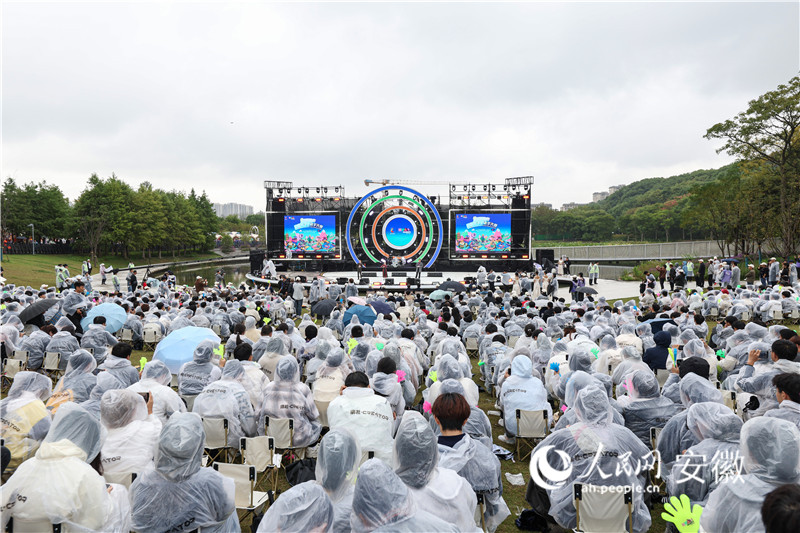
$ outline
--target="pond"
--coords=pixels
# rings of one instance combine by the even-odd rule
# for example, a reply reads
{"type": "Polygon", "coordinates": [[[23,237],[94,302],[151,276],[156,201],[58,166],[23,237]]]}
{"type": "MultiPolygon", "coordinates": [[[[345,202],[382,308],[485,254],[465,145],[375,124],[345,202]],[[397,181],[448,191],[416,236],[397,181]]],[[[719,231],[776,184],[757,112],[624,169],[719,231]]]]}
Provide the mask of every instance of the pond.
{"type": "Polygon", "coordinates": [[[221,268],[225,276],[225,283],[232,283],[236,286],[243,282],[247,281],[245,276],[249,273],[250,268],[249,263],[226,263],[224,264],[208,264],[193,266],[177,266],[172,269],[176,276],[178,284],[193,286],[197,277],[200,276],[208,280],[209,284],[213,284],[216,271],[221,268]]]}

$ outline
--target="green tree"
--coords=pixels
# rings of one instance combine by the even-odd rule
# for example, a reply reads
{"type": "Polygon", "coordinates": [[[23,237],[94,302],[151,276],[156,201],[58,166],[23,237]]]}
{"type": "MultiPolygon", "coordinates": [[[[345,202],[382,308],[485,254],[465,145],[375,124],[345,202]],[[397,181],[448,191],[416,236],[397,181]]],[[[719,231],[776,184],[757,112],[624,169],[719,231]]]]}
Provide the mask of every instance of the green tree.
{"type": "Polygon", "coordinates": [[[136,250],[141,250],[141,255],[144,260],[146,251],[150,251],[148,257],[152,258],[152,249],[160,244],[167,229],[167,219],[164,206],[161,200],[162,196],[155,190],[149,182],[143,182],[132,198],[131,210],[133,214],[133,225],[129,245],[136,250]]]}
{"type": "Polygon", "coordinates": [[[45,182],[35,183],[27,183],[19,187],[12,178],[8,178],[3,185],[3,189],[0,195],[0,213],[2,213],[2,228],[16,235],[28,235],[30,231],[29,224],[35,224],[35,235],[53,238],[70,237],[69,226],[71,211],[68,201],[59,188],[54,185],[49,185],[45,182]]]}
{"type": "Polygon", "coordinates": [[[778,233],[774,243],[778,252],[786,257],[797,252],[800,241],[800,138],[800,76],[795,76],[787,83],[749,102],[747,110],[740,113],[733,118],[717,124],[708,129],[705,138],[723,140],[724,144],[718,151],[731,155],[742,161],[760,162],[765,164],[761,169],[761,178],[767,182],[774,181],[776,185],[776,200],[765,215],[774,217],[778,222],[778,233]]]}

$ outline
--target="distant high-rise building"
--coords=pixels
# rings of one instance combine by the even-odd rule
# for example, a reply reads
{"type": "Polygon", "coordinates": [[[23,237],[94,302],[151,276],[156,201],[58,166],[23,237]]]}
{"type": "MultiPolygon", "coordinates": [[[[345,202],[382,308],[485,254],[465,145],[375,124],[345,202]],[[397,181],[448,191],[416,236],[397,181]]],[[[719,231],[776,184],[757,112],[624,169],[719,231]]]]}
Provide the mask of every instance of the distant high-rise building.
{"type": "Polygon", "coordinates": [[[575,208],[580,206],[587,205],[585,204],[575,202],[572,202],[568,203],[562,204],[561,211],[567,211],[575,208]]]}
{"type": "Polygon", "coordinates": [[[541,207],[545,208],[552,209],[552,204],[543,202],[539,202],[541,203],[537,203],[531,204],[531,208],[533,209],[541,207]]]}
{"type": "Polygon", "coordinates": [[[218,203],[214,203],[213,206],[218,217],[224,218],[231,215],[235,215],[241,220],[254,213],[254,208],[251,206],[235,203],[228,203],[222,204],[218,203]]]}
{"type": "Polygon", "coordinates": [[[613,194],[625,186],[623,185],[615,185],[617,186],[613,186],[609,187],[609,194],[613,194]]]}
{"type": "Polygon", "coordinates": [[[609,196],[609,192],[602,191],[600,192],[594,192],[592,196],[592,202],[598,202],[608,197],[609,196]]]}

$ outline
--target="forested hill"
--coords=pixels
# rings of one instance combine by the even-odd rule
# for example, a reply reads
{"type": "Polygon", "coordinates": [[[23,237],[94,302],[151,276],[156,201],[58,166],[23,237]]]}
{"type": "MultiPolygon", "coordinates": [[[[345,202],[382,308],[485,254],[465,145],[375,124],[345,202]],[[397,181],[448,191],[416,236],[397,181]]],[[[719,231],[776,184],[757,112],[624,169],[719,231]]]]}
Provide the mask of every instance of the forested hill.
{"type": "Polygon", "coordinates": [[[533,208],[532,215],[533,229],[536,240],[588,241],[629,240],[654,240],[663,241],[711,238],[712,234],[705,224],[696,223],[686,216],[693,191],[707,184],[716,182],[735,171],[736,163],[718,169],[702,170],[665,178],[646,178],[625,186],[601,201],[579,206],[567,211],[560,211],[540,206],[533,208]]]}
{"type": "Polygon", "coordinates": [[[646,206],[663,206],[671,201],[678,201],[687,196],[694,187],[715,181],[723,176],[736,165],[732,164],[718,169],[700,170],[666,178],[648,178],[637,181],[623,187],[603,200],[594,204],[617,218],[629,211],[646,206]]]}

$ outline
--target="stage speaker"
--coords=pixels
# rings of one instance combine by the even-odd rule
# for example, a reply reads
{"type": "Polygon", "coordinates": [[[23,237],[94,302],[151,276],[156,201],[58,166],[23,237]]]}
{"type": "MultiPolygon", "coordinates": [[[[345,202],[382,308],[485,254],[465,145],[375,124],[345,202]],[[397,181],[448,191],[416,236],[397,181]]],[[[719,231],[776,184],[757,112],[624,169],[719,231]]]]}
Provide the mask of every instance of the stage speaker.
{"type": "Polygon", "coordinates": [[[394,285],[394,278],[386,278],[383,284],[386,285],[394,285]]]}
{"type": "Polygon", "coordinates": [[[358,281],[358,285],[366,286],[370,283],[368,279],[366,278],[362,278],[358,281]]]}
{"type": "Polygon", "coordinates": [[[337,280],[337,284],[341,285],[345,285],[349,282],[349,278],[342,277],[338,277],[337,280]]]}
{"type": "Polygon", "coordinates": [[[550,261],[551,263],[555,263],[554,249],[536,249],[535,257],[537,263],[544,265],[544,260],[546,259],[550,261]]]}
{"type": "Polygon", "coordinates": [[[269,228],[268,229],[268,235],[267,250],[271,252],[282,252],[284,249],[284,217],[286,210],[286,203],[273,199],[271,203],[271,213],[267,214],[269,228]]]}
{"type": "Polygon", "coordinates": [[[264,257],[265,255],[263,251],[251,251],[249,256],[250,268],[250,272],[254,274],[260,273],[262,268],[264,257]]]}
{"type": "Polygon", "coordinates": [[[511,202],[511,230],[512,248],[522,248],[527,249],[530,230],[530,220],[531,212],[526,200],[520,196],[514,196],[511,202]]]}

